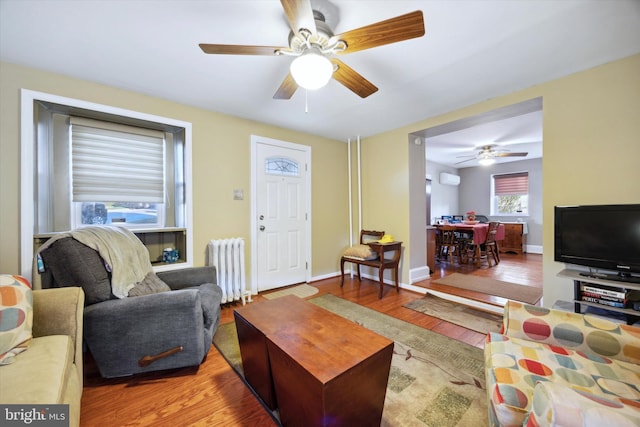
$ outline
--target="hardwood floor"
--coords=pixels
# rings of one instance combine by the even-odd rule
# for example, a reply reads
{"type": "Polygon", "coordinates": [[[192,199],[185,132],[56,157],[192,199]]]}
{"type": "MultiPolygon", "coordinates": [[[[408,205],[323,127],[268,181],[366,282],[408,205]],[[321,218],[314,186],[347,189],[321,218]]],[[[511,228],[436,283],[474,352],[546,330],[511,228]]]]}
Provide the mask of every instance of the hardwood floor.
{"type": "MultiPolygon", "coordinates": [[[[213,345],[204,362],[198,367],[146,374],[120,379],[101,379],[89,355],[85,359],[85,375],[81,414],[81,426],[276,426],[268,413],[213,345]]],[[[475,346],[483,348],[484,335],[403,307],[406,302],[423,297],[421,294],[401,289],[398,293],[390,286],[385,286],[383,298],[378,300],[378,284],[365,278],[361,284],[357,279],[345,278],[345,284],[341,289],[339,277],[311,283],[320,290],[315,296],[329,293],[475,346]]],[[[455,272],[493,278],[525,285],[541,287],[542,279],[542,256],[533,254],[517,255],[501,254],[502,261],[498,266],[478,269],[464,265],[440,263],[430,279],[415,285],[427,288],[433,286],[431,282],[445,275],[455,272]]],[[[221,323],[233,322],[233,310],[240,305],[229,305],[222,308],[221,323]]],[[[266,300],[259,294],[251,304],[266,300]]]]}

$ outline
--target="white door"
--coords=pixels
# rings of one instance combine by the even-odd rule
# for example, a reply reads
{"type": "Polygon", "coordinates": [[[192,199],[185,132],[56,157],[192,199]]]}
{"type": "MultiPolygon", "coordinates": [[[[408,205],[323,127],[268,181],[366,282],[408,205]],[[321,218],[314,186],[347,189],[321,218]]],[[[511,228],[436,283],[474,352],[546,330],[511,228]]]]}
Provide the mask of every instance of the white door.
{"type": "Polygon", "coordinates": [[[309,175],[308,165],[311,147],[260,138],[255,141],[254,165],[255,193],[254,244],[258,250],[254,254],[252,271],[256,271],[255,281],[258,292],[307,281],[308,277],[308,264],[310,238],[309,215],[309,197],[308,193],[309,175]]]}

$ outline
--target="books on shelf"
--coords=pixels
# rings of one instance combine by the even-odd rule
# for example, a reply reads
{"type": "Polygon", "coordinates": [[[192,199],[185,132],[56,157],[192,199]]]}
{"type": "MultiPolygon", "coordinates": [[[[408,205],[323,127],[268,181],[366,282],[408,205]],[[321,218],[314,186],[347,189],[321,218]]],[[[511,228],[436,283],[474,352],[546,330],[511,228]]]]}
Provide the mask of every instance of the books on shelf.
{"type": "Polygon", "coordinates": [[[640,301],[640,291],[634,290],[628,290],[624,288],[611,287],[603,285],[597,285],[586,282],[581,282],[580,287],[579,299],[582,301],[600,304],[612,307],[622,308],[629,307],[636,301],[640,301]]]}
{"type": "Polygon", "coordinates": [[[626,289],[622,288],[609,288],[602,286],[596,286],[592,285],[582,284],[581,289],[582,292],[587,292],[611,297],[620,298],[626,298],[627,293],[626,289]]]}
{"type": "Polygon", "coordinates": [[[597,298],[607,300],[622,302],[626,301],[627,298],[611,297],[613,296],[604,295],[596,293],[584,291],[582,291],[580,295],[589,297],[593,298],[597,298]]]}
{"type": "Polygon", "coordinates": [[[620,308],[624,308],[626,304],[624,301],[619,301],[609,300],[582,295],[581,298],[582,301],[596,303],[603,305],[620,308]]]}

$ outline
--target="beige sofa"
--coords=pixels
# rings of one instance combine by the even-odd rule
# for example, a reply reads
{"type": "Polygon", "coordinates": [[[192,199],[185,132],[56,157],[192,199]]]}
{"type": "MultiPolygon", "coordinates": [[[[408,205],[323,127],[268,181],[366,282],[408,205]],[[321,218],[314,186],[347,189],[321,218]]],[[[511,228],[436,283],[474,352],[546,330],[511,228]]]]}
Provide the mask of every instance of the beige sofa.
{"type": "Polygon", "coordinates": [[[27,350],[17,355],[14,363],[0,367],[0,404],[69,404],[70,426],[80,426],[80,407],[83,383],[82,347],[84,294],[81,288],[77,287],[33,290],[33,338],[27,350]]]}

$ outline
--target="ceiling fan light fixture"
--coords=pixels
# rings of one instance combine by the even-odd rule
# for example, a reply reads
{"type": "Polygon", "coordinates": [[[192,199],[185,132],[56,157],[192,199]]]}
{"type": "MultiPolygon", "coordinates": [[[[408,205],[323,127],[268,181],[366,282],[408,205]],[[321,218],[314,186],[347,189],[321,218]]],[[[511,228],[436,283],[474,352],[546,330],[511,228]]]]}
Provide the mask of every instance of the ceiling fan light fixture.
{"type": "Polygon", "coordinates": [[[315,90],[323,87],[328,83],[332,76],[334,70],[333,65],[330,60],[316,49],[310,49],[293,60],[290,66],[290,72],[298,86],[310,90],[315,90]]]}
{"type": "Polygon", "coordinates": [[[488,157],[484,157],[480,159],[479,160],[479,164],[483,166],[487,166],[495,163],[495,159],[493,158],[488,157]]]}

